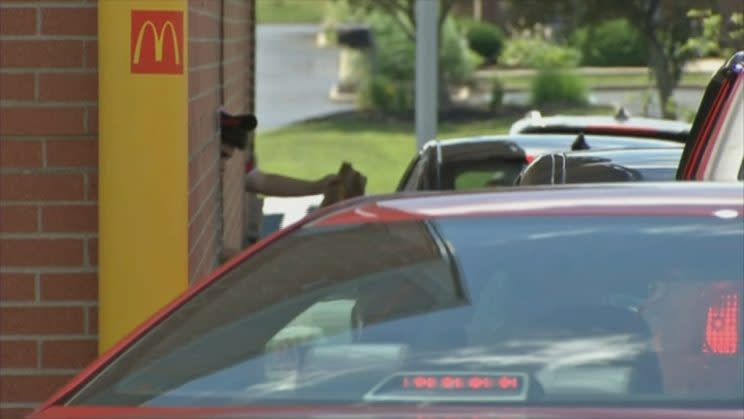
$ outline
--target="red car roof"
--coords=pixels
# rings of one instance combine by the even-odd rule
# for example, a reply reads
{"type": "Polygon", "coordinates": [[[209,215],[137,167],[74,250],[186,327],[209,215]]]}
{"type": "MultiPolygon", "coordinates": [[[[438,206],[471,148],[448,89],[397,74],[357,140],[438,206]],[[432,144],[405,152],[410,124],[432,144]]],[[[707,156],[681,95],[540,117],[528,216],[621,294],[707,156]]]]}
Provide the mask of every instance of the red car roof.
{"type": "Polygon", "coordinates": [[[322,225],[385,222],[443,217],[498,215],[603,215],[607,214],[690,215],[703,215],[730,214],[733,210],[739,217],[744,211],[744,190],[741,184],[710,184],[670,183],[621,183],[520,188],[491,189],[487,191],[462,193],[415,193],[361,200],[326,214],[308,222],[309,226],[322,225]]]}

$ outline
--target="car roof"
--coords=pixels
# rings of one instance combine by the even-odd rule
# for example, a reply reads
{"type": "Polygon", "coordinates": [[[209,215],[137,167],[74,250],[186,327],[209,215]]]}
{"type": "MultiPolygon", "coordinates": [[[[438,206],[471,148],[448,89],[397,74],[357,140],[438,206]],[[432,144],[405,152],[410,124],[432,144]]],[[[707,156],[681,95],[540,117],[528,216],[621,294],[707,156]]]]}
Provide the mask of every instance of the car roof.
{"type": "MultiPolygon", "coordinates": [[[[424,145],[422,152],[440,146],[443,160],[478,158],[492,156],[521,158],[526,154],[534,156],[547,153],[571,150],[571,145],[578,139],[576,134],[505,134],[501,135],[489,135],[453,138],[429,141],[424,145]]],[[[679,148],[681,144],[674,142],[649,138],[641,138],[621,136],[587,134],[583,137],[590,147],[596,149],[663,147],[679,148]]]]}
{"type": "Polygon", "coordinates": [[[387,222],[457,216],[461,217],[491,215],[589,215],[609,214],[626,215],[640,214],[659,215],[713,215],[720,211],[740,218],[744,212],[744,192],[740,183],[644,182],[630,183],[606,183],[497,188],[472,192],[456,192],[410,193],[366,198],[354,201],[308,221],[307,226],[387,222]]]}
{"type": "Polygon", "coordinates": [[[544,116],[538,111],[531,111],[523,118],[514,122],[510,128],[509,133],[513,134],[530,132],[535,133],[570,133],[577,134],[581,132],[588,134],[622,135],[640,137],[646,137],[669,140],[677,142],[684,143],[689,135],[692,125],[688,122],[656,118],[638,117],[630,116],[622,107],[615,116],[603,115],[559,115],[544,116]]]}
{"type": "Polygon", "coordinates": [[[676,168],[682,153],[683,147],[656,148],[635,148],[603,150],[586,150],[565,152],[564,154],[568,162],[573,160],[578,161],[587,161],[590,159],[600,159],[609,161],[616,164],[631,168],[649,166],[668,166],[676,168]]]}

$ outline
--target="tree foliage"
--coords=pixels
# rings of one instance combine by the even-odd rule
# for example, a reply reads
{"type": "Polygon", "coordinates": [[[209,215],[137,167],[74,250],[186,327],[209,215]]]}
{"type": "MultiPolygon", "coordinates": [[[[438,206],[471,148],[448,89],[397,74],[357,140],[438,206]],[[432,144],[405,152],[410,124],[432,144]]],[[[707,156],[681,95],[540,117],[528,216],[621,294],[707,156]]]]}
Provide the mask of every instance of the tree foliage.
{"type": "Polygon", "coordinates": [[[694,36],[694,23],[686,16],[690,9],[710,7],[710,0],[633,0],[619,1],[597,0],[513,0],[511,4],[515,13],[524,13],[523,19],[527,21],[541,19],[545,22],[557,21],[557,16],[563,19],[559,21],[565,26],[575,27],[578,23],[587,24],[600,22],[613,18],[624,18],[637,26],[648,49],[649,70],[655,79],[660,103],[665,117],[675,117],[670,100],[673,90],[678,86],[685,64],[696,55],[685,46],[690,38],[694,36]]]}

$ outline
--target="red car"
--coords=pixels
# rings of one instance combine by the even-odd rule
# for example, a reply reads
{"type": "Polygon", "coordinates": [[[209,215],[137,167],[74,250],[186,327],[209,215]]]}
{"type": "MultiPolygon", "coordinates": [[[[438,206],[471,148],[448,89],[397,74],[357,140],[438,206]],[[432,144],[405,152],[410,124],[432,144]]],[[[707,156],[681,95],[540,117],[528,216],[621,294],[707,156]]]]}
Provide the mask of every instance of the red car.
{"type": "Polygon", "coordinates": [[[473,193],[421,194],[358,199],[325,209],[259,243],[186,292],[86,369],[34,413],[32,418],[193,418],[278,417],[451,418],[741,418],[744,413],[744,354],[742,350],[742,299],[744,295],[744,198],[740,184],[671,182],[518,188],[473,193]]]}
{"type": "Polygon", "coordinates": [[[744,49],[732,56],[716,73],[708,84],[691,129],[690,139],[686,144],[677,173],[677,180],[706,180],[721,181],[744,180],[744,49]]]}

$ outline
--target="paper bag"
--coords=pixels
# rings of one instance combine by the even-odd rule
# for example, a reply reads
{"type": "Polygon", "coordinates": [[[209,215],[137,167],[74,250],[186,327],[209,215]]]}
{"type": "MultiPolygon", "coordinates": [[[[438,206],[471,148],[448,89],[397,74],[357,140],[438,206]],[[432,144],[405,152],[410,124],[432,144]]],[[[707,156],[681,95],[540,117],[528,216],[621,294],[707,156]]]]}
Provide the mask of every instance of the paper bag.
{"type": "Polygon", "coordinates": [[[337,184],[328,188],[325,192],[321,207],[327,206],[346,199],[364,195],[367,178],[353,168],[350,163],[344,162],[341,166],[338,173],[340,180],[337,184]]]}

